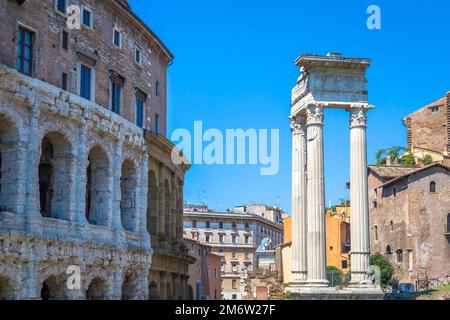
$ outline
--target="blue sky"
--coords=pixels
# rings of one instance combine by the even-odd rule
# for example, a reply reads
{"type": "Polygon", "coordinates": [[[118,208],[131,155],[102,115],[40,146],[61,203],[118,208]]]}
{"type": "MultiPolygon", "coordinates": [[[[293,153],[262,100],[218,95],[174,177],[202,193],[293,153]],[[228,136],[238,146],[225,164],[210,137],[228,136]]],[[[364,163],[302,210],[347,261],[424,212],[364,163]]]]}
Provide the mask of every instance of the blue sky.
{"type": "MultiPolygon", "coordinates": [[[[260,176],[259,166],[216,166],[194,165],[187,175],[185,190],[185,202],[204,203],[215,209],[226,209],[243,203],[256,202],[279,206],[290,213],[291,205],[291,137],[288,118],[290,110],[290,93],[300,72],[292,63],[303,52],[325,54],[329,52],[341,52],[345,55],[371,58],[373,63],[368,72],[369,90],[369,101],[377,107],[368,115],[368,163],[374,163],[376,150],[396,145],[406,145],[406,133],[401,119],[415,110],[443,96],[450,88],[450,25],[446,19],[450,10],[450,2],[446,0],[425,1],[359,0],[274,1],[232,0],[225,1],[207,0],[187,0],[157,1],[130,0],[133,10],[155,31],[174,54],[175,60],[168,73],[168,136],[176,128],[192,129],[194,121],[201,120],[204,127],[224,130],[228,128],[280,128],[280,172],[274,176],[260,176]],[[382,13],[382,29],[373,31],[366,28],[366,8],[373,3],[381,7],[382,13]]],[[[325,117],[325,150],[326,202],[335,203],[348,194],[345,185],[349,178],[349,132],[347,111],[327,111],[325,117]]]]}

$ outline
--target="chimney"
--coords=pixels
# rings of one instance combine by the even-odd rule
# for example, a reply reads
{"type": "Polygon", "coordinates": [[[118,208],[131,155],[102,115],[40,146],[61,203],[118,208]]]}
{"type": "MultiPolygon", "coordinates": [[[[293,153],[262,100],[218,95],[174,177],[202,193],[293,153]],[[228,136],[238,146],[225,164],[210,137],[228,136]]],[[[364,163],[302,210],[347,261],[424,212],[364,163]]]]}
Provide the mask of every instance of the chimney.
{"type": "Polygon", "coordinates": [[[386,165],[389,166],[393,166],[394,164],[394,162],[391,156],[387,156],[386,161],[386,165]]]}

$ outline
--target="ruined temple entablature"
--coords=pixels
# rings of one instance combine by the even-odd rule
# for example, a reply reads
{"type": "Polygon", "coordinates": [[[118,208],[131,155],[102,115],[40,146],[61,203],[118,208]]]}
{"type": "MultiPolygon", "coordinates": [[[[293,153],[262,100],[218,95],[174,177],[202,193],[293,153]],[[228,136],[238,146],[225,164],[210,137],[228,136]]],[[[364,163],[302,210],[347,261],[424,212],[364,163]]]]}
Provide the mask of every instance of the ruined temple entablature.
{"type": "Polygon", "coordinates": [[[338,53],[329,53],[325,56],[309,54],[303,54],[294,62],[300,68],[301,74],[297,81],[297,85],[293,88],[292,93],[291,114],[294,115],[305,110],[312,104],[318,104],[325,108],[331,108],[348,109],[362,106],[368,109],[374,108],[368,104],[368,97],[366,71],[372,61],[368,59],[345,57],[338,53]]]}

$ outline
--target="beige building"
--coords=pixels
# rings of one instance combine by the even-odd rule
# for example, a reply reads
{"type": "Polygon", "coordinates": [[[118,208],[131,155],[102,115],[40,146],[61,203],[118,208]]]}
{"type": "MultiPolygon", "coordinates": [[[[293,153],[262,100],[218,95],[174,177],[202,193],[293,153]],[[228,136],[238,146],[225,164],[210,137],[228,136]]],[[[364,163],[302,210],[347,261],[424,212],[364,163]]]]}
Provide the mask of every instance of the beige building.
{"type": "Polygon", "coordinates": [[[215,212],[207,207],[199,205],[187,205],[184,209],[184,231],[185,237],[197,240],[211,248],[211,252],[222,257],[222,298],[226,300],[239,300],[245,296],[245,281],[248,271],[255,270],[258,266],[256,251],[264,239],[270,239],[270,250],[283,242],[283,227],[281,223],[273,221],[277,219],[273,212],[281,212],[281,210],[264,206],[259,206],[262,210],[256,213],[253,205],[241,206],[227,212],[215,212]],[[250,213],[247,207],[252,208],[250,213]]]}

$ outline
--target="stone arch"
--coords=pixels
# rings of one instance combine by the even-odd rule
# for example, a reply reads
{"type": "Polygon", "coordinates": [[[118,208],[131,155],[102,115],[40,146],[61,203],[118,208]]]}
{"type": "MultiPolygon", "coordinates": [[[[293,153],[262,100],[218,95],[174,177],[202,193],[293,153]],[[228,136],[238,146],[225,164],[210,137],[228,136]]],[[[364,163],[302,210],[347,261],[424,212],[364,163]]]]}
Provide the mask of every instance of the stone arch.
{"type": "Polygon", "coordinates": [[[65,277],[61,276],[52,275],[44,280],[42,283],[40,291],[40,298],[45,301],[48,300],[66,300],[70,298],[66,290],[66,281],[65,277]]]}
{"type": "Polygon", "coordinates": [[[190,300],[194,300],[194,298],[193,289],[191,285],[188,285],[187,292],[188,290],[188,295],[187,299],[190,300]]]}
{"type": "Polygon", "coordinates": [[[130,271],[126,271],[124,275],[122,283],[122,295],[121,299],[124,300],[133,300],[137,298],[137,292],[139,288],[139,279],[138,275],[134,272],[130,271]]]}
{"type": "Polygon", "coordinates": [[[123,228],[128,231],[135,232],[137,229],[138,212],[137,211],[137,199],[138,179],[137,166],[131,160],[127,159],[122,163],[121,188],[121,201],[120,205],[121,213],[121,220],[123,228]]]}
{"type": "Polygon", "coordinates": [[[108,285],[107,281],[101,278],[97,277],[91,281],[91,282],[87,290],[86,291],[86,300],[104,300],[108,299],[109,288],[108,285]]]}
{"type": "Polygon", "coordinates": [[[147,205],[148,203],[147,210],[147,230],[152,236],[156,236],[158,233],[158,208],[157,204],[158,200],[158,190],[156,174],[153,170],[149,170],[148,179],[148,190],[147,205]]]}
{"type": "Polygon", "coordinates": [[[14,298],[14,289],[12,281],[7,277],[5,276],[0,275],[0,300],[13,300],[14,298]]]}
{"type": "Polygon", "coordinates": [[[158,288],[158,284],[157,286],[156,282],[152,281],[149,285],[149,300],[159,300],[160,298],[158,288]]]}
{"type": "Polygon", "coordinates": [[[39,189],[40,211],[43,217],[53,218],[70,221],[70,200],[68,196],[70,193],[70,186],[73,179],[72,171],[75,159],[72,154],[72,146],[67,138],[59,132],[53,131],[46,134],[41,141],[41,151],[39,165],[39,189]]]}
{"type": "Polygon", "coordinates": [[[103,148],[97,145],[90,150],[88,157],[88,165],[86,171],[87,178],[86,189],[86,217],[90,224],[101,226],[108,226],[110,222],[109,212],[111,207],[112,187],[110,181],[110,161],[107,154],[103,148]]]}
{"type": "Polygon", "coordinates": [[[171,192],[169,182],[166,178],[164,185],[164,234],[166,238],[166,239],[170,239],[171,235],[171,206],[172,208],[171,199],[171,192]]]}
{"type": "Polygon", "coordinates": [[[167,296],[167,300],[172,300],[174,299],[172,290],[172,286],[171,286],[170,282],[167,282],[166,287],[167,296]]]}
{"type": "Polygon", "coordinates": [[[19,135],[17,125],[10,117],[0,113],[0,211],[5,211],[13,213],[16,213],[16,203],[18,191],[17,158],[19,135]]]}

